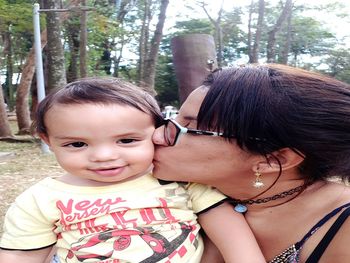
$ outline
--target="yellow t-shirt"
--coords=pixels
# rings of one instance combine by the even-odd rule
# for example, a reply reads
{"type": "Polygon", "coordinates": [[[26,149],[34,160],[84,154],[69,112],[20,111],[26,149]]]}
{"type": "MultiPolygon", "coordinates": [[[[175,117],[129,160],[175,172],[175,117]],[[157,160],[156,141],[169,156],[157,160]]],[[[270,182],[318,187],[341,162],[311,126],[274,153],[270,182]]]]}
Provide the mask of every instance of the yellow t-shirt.
{"type": "Polygon", "coordinates": [[[28,250],[39,249],[55,244],[58,249],[57,254],[61,262],[192,262],[199,262],[203,251],[203,243],[198,233],[200,227],[196,220],[196,214],[222,200],[226,197],[210,187],[202,185],[171,182],[162,184],[150,174],[130,181],[102,187],[84,187],[69,185],[51,178],[44,179],[21,194],[11,206],[6,215],[4,225],[4,233],[0,242],[0,247],[6,249],[28,250]]]}

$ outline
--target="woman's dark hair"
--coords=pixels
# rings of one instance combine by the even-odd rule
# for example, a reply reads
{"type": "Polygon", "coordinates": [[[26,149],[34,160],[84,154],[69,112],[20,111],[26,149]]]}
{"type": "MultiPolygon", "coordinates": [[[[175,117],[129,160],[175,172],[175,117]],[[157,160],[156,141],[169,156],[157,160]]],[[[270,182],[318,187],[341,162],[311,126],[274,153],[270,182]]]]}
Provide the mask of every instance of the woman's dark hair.
{"type": "MultiPolygon", "coordinates": [[[[159,107],[153,96],[144,90],[128,82],[115,78],[86,78],[68,84],[63,88],[55,91],[51,93],[40,102],[37,109],[32,127],[36,132],[47,135],[47,130],[44,119],[47,112],[53,105],[60,104],[64,104],[68,105],[73,104],[92,104],[109,105],[113,104],[130,106],[148,114],[153,118],[155,126],[157,127],[161,125],[163,120],[159,107]]],[[[89,116],[81,116],[84,118],[89,116]]]]}
{"type": "Polygon", "coordinates": [[[198,128],[222,131],[228,140],[235,139],[239,147],[250,152],[266,156],[279,149],[287,147],[304,156],[305,158],[300,168],[305,179],[309,181],[321,180],[334,176],[339,176],[347,180],[350,176],[350,85],[326,76],[287,66],[274,64],[250,65],[238,67],[221,69],[214,72],[203,82],[204,88],[208,88],[208,92],[201,106],[198,116],[198,128]]]}

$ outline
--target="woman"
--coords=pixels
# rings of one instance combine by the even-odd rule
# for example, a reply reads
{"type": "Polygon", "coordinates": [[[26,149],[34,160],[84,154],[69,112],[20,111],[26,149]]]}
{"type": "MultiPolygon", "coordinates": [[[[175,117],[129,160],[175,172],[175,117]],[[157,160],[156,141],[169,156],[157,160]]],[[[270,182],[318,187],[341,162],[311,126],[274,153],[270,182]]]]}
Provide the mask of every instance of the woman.
{"type": "Polygon", "coordinates": [[[350,220],[346,220],[350,212],[350,188],[339,181],[350,177],[350,87],[345,83],[320,75],[299,69],[280,65],[268,64],[221,69],[213,72],[199,88],[193,91],[182,106],[175,121],[167,120],[165,125],[156,130],[152,140],[157,144],[154,162],[154,173],[157,178],[178,181],[189,181],[212,185],[227,195],[235,210],[244,213],[265,257],[268,262],[350,262],[350,220]]]}

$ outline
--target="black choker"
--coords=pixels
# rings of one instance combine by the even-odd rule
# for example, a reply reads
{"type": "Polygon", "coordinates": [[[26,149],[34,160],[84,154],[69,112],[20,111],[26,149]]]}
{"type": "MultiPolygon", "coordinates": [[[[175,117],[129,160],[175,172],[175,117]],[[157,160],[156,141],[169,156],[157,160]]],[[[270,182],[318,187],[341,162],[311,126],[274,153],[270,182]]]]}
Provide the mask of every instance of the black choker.
{"type": "Polygon", "coordinates": [[[272,196],[258,199],[249,199],[243,200],[230,198],[229,200],[228,198],[228,202],[234,205],[234,209],[235,211],[240,213],[244,213],[248,210],[246,205],[266,203],[273,200],[284,198],[295,193],[299,193],[304,190],[307,186],[307,184],[305,184],[291,189],[272,196]]]}

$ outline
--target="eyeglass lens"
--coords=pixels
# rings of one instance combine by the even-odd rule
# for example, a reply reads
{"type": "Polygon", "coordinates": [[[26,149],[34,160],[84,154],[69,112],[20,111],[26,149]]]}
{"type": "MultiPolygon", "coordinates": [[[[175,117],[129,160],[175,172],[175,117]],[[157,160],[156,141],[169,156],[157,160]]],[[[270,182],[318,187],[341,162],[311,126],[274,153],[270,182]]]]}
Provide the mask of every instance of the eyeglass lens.
{"type": "Polygon", "coordinates": [[[165,139],[167,143],[169,146],[173,146],[175,144],[177,136],[179,131],[175,124],[170,121],[167,121],[165,125],[164,131],[165,139]]]}

